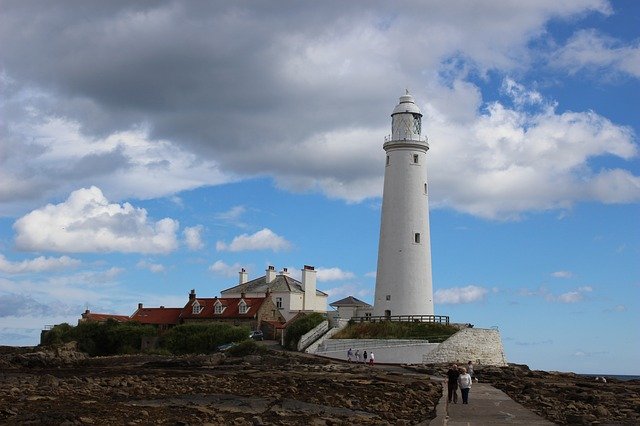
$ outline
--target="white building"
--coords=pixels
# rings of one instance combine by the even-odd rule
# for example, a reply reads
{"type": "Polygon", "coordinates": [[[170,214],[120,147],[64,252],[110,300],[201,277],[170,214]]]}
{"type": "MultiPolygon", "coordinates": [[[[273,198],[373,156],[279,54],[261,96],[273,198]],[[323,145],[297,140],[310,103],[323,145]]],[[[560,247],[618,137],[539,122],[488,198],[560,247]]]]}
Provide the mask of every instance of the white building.
{"type": "Polygon", "coordinates": [[[249,281],[247,272],[243,269],[239,274],[239,285],[221,291],[222,297],[264,297],[268,292],[277,308],[287,321],[300,312],[315,312],[326,313],[328,295],[316,288],[316,271],[313,266],[305,265],[302,271],[302,282],[290,277],[286,268],[278,273],[272,265],[267,268],[265,276],[260,277],[249,281]]]}
{"type": "Polygon", "coordinates": [[[383,147],[386,153],[386,158],[380,235],[374,308],[374,316],[407,315],[434,315],[432,282],[428,195],[428,185],[426,169],[426,155],[429,148],[426,138],[421,136],[421,112],[414,99],[408,92],[402,97],[392,113],[392,134],[386,138],[383,147]]]}
{"type": "Polygon", "coordinates": [[[338,318],[348,320],[352,318],[363,317],[368,317],[372,315],[373,310],[373,306],[352,296],[347,297],[331,303],[330,306],[336,310],[338,318]]]}

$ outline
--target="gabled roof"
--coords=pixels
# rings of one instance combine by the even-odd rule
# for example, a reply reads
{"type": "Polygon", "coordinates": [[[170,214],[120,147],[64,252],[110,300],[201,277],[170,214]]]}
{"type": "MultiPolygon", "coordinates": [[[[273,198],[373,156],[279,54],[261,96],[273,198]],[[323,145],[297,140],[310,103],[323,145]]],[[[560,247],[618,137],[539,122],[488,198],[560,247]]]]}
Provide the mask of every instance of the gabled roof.
{"type": "Polygon", "coordinates": [[[152,324],[156,325],[173,324],[178,324],[180,315],[182,311],[182,308],[168,308],[161,307],[157,308],[139,308],[131,317],[131,321],[136,321],[142,324],[152,324]]]}
{"type": "MultiPolygon", "coordinates": [[[[298,293],[304,293],[304,289],[301,282],[287,275],[278,275],[269,283],[266,282],[266,276],[260,277],[221,291],[221,295],[228,294],[253,293],[266,293],[267,289],[273,293],[283,292],[298,293]]],[[[323,296],[327,296],[327,294],[321,291],[316,289],[316,295],[323,296]]]]}
{"type": "Polygon", "coordinates": [[[371,305],[352,296],[349,296],[345,298],[334,302],[329,305],[332,307],[359,307],[372,308],[371,305]]]}
{"type": "Polygon", "coordinates": [[[83,320],[100,322],[104,322],[110,319],[120,322],[125,322],[130,321],[130,317],[125,315],[108,314],[100,313],[92,313],[87,311],[81,315],[83,320]]]}
{"type": "Polygon", "coordinates": [[[257,313],[260,308],[265,301],[267,297],[255,298],[216,298],[197,298],[193,300],[189,300],[185,306],[181,311],[180,317],[184,319],[209,319],[232,318],[253,318],[257,313]],[[224,308],[221,314],[215,314],[214,310],[214,306],[218,301],[222,304],[224,308]],[[239,313],[240,300],[244,300],[248,308],[245,314],[239,313]],[[193,305],[197,302],[202,308],[199,314],[193,314],[193,305]]]}

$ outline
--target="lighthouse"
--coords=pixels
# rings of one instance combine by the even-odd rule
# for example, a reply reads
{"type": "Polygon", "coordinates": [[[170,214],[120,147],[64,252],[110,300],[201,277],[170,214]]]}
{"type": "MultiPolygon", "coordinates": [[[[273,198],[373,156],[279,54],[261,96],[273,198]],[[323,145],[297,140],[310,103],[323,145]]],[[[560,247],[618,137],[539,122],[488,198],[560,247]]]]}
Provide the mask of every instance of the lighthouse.
{"type": "Polygon", "coordinates": [[[373,316],[414,315],[434,315],[433,299],[427,176],[426,167],[426,157],[429,147],[426,137],[422,137],[422,114],[412,95],[407,91],[400,99],[392,114],[392,134],[385,138],[383,148],[386,154],[376,285],[373,316]]]}

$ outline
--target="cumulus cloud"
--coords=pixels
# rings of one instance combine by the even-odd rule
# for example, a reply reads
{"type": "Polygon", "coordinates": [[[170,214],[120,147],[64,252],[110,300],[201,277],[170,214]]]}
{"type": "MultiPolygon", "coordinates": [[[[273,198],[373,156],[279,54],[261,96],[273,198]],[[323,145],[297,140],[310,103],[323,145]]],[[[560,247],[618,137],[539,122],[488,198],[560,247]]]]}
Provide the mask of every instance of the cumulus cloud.
{"type": "Polygon", "coordinates": [[[328,281],[347,280],[352,279],[356,276],[352,272],[344,271],[342,269],[335,267],[331,268],[317,268],[317,280],[321,282],[324,281],[328,281]]]}
{"type": "MultiPolygon", "coordinates": [[[[389,113],[405,85],[410,86],[425,112],[425,130],[433,142],[430,152],[433,206],[450,208],[488,218],[517,218],[522,212],[566,208],[582,200],[622,203],[638,200],[638,177],[627,169],[591,170],[589,160],[606,154],[628,159],[634,156],[631,132],[592,112],[556,113],[551,102],[512,79],[505,79],[503,94],[512,98],[516,110],[499,103],[484,104],[479,86],[466,80],[469,74],[497,70],[504,75],[522,70],[532,63],[531,41],[545,33],[546,24],[553,19],[569,19],[588,13],[611,14],[607,1],[560,2],[548,1],[518,3],[490,2],[479,8],[469,8],[466,2],[404,4],[401,10],[384,2],[369,4],[364,14],[360,3],[331,2],[290,4],[285,14],[275,2],[262,2],[258,5],[166,3],[133,6],[126,3],[86,4],[47,14],[36,1],[7,2],[0,17],[2,108],[3,153],[0,157],[0,213],[39,205],[81,186],[98,185],[113,199],[170,196],[177,191],[258,176],[271,176],[278,186],[292,191],[315,191],[352,202],[379,196],[382,188],[383,137],[389,130],[389,113]],[[534,114],[517,110],[524,106],[547,107],[546,111],[534,114]],[[405,28],[412,28],[414,43],[407,45],[405,28]],[[39,22],[25,33],[23,22],[39,22]]],[[[594,41],[569,43],[557,56],[568,60],[594,41]]],[[[600,46],[635,58],[635,48],[601,40],[600,46]]],[[[618,60],[621,69],[633,70],[634,59],[618,60]]]]}
{"type": "Polygon", "coordinates": [[[78,267],[81,263],[81,261],[67,256],[62,256],[57,258],[40,256],[33,259],[18,261],[8,261],[4,255],[0,254],[0,272],[14,274],[36,272],[41,272],[78,267]]]}
{"type": "Polygon", "coordinates": [[[338,299],[343,298],[348,296],[352,296],[356,297],[360,299],[367,298],[373,295],[371,289],[356,284],[350,283],[340,286],[332,287],[328,289],[323,289],[324,292],[327,293],[332,300],[330,302],[336,301],[332,299],[338,299]]]}
{"type": "Polygon", "coordinates": [[[626,45],[620,41],[594,30],[581,30],[572,36],[552,57],[550,62],[553,66],[563,68],[574,74],[582,70],[593,70],[602,73],[623,73],[636,78],[640,78],[640,42],[636,42],[632,45],[626,45]]]}
{"type": "Polygon", "coordinates": [[[276,234],[268,228],[265,228],[251,235],[243,234],[236,237],[228,244],[223,241],[218,241],[215,248],[219,251],[229,251],[234,252],[254,250],[266,250],[279,251],[291,249],[292,244],[284,238],[276,234]]]}
{"type": "Polygon", "coordinates": [[[526,297],[535,296],[544,298],[547,302],[553,302],[569,304],[577,303],[586,300],[586,294],[592,292],[593,288],[590,286],[582,286],[560,294],[554,294],[545,287],[541,287],[536,290],[522,289],[520,290],[519,294],[526,297]]]}
{"type": "Polygon", "coordinates": [[[165,271],[165,267],[161,264],[149,262],[144,260],[140,260],[136,265],[139,269],[146,269],[154,273],[160,273],[165,271]]]}
{"type": "Polygon", "coordinates": [[[234,277],[238,275],[242,268],[242,266],[237,262],[232,265],[226,264],[223,260],[218,260],[209,266],[209,270],[219,275],[230,277],[234,277]]]}
{"type": "Polygon", "coordinates": [[[187,246],[190,250],[199,250],[204,247],[204,243],[201,236],[204,229],[203,225],[199,225],[192,227],[186,227],[183,232],[184,239],[187,246]]]}
{"type": "Polygon", "coordinates": [[[556,271],[552,273],[551,274],[552,277],[557,278],[568,279],[573,277],[573,273],[569,271],[565,271],[561,270],[560,271],[556,271]]]}
{"type": "Polygon", "coordinates": [[[39,250],[75,253],[86,252],[166,253],[176,250],[177,245],[176,233],[179,225],[177,221],[169,218],[162,219],[154,223],[148,220],[146,209],[136,208],[129,203],[119,204],[111,204],[98,187],[78,189],[71,193],[65,202],[57,204],[51,204],[31,212],[16,221],[13,226],[16,233],[15,241],[18,248],[22,250],[39,250]]]}
{"type": "Polygon", "coordinates": [[[434,294],[434,299],[435,303],[448,304],[453,304],[470,303],[484,300],[486,296],[490,291],[486,288],[474,285],[470,285],[465,287],[444,289],[437,290],[434,294]]]}

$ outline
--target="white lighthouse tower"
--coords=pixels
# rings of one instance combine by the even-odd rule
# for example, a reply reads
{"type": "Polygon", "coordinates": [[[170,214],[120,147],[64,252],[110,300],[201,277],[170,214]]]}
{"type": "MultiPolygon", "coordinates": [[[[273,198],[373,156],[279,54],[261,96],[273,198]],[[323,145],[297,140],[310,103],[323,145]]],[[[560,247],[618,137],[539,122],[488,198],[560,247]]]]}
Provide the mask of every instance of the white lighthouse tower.
{"type": "Polygon", "coordinates": [[[426,138],[421,136],[421,112],[412,96],[407,91],[391,114],[392,120],[392,135],[386,138],[383,147],[386,153],[386,164],[384,182],[381,223],[374,308],[373,316],[407,315],[434,315],[428,200],[428,186],[426,168],[426,155],[429,148],[426,138]]]}

